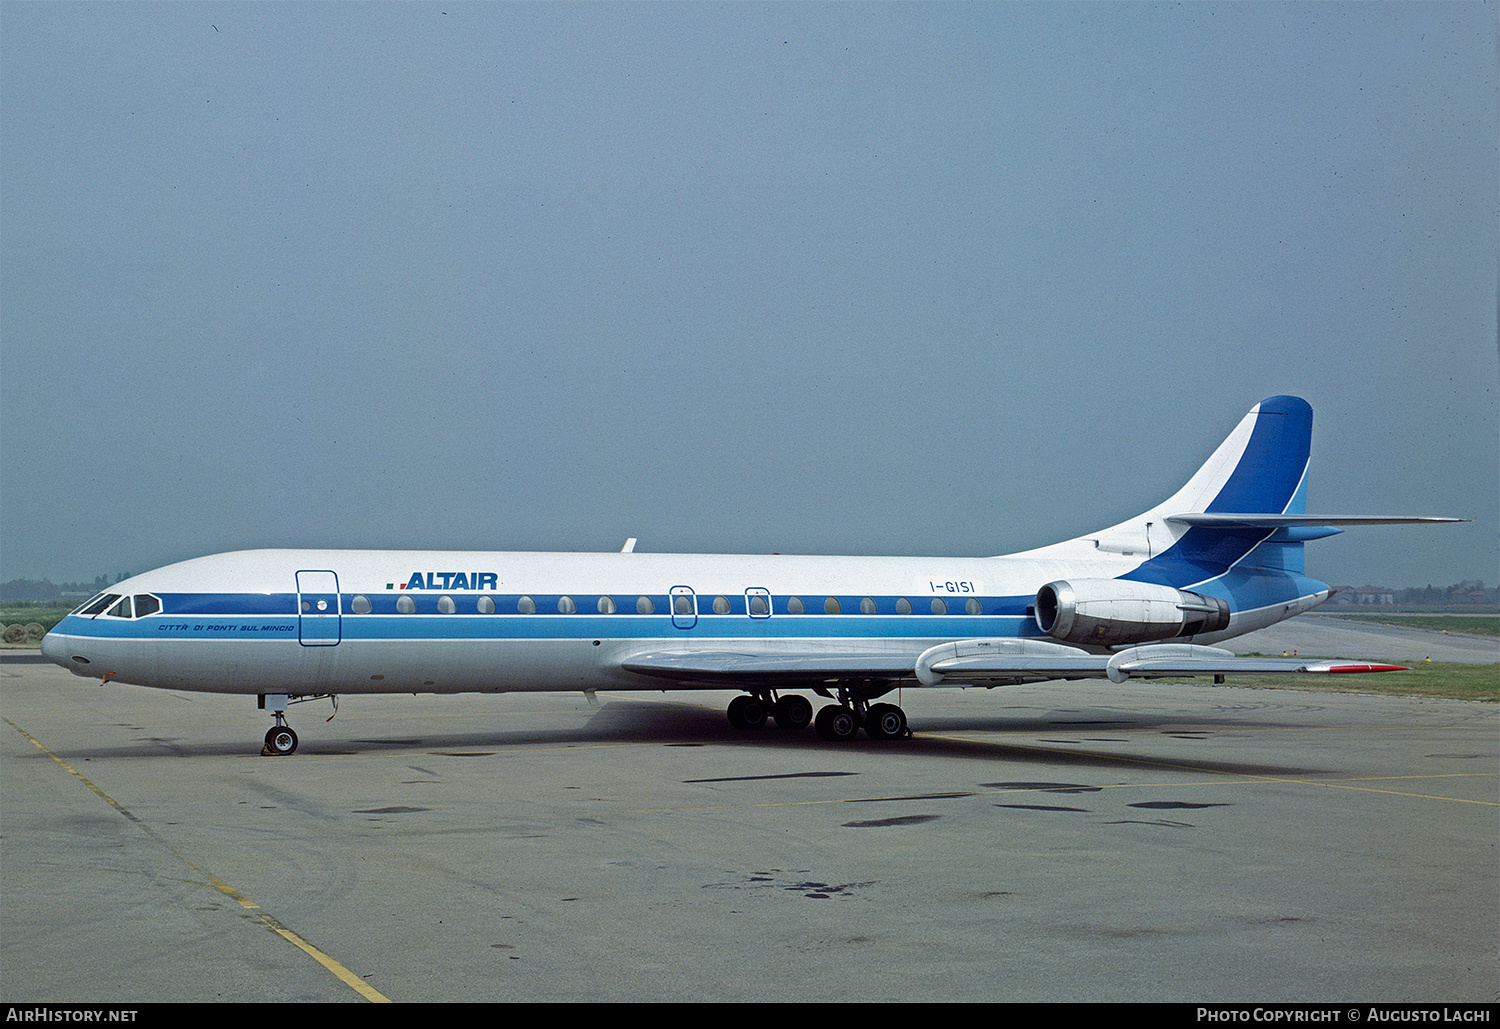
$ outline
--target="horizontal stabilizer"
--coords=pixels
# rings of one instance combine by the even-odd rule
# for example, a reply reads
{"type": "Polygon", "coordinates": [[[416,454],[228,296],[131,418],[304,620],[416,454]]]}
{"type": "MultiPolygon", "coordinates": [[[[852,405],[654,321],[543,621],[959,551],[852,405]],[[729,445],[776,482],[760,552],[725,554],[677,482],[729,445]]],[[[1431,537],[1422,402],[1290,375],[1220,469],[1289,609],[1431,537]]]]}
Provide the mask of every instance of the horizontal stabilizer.
{"type": "Polygon", "coordinates": [[[1353,516],[1253,513],[1222,513],[1190,512],[1167,516],[1165,521],[1191,526],[1226,528],[1252,527],[1259,528],[1278,528],[1296,526],[1336,526],[1457,523],[1468,520],[1449,517],[1381,516],[1353,516]]]}

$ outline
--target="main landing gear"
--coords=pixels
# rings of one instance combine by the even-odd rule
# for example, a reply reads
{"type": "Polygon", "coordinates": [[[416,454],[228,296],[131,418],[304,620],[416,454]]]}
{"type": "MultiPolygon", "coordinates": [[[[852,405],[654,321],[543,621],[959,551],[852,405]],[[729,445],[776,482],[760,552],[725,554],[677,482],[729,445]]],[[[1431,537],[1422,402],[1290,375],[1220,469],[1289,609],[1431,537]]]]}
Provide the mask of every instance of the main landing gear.
{"type": "Polygon", "coordinates": [[[910,735],[905,714],[899,706],[885,703],[868,704],[866,697],[841,687],[837,703],[821,708],[814,719],[811,702],[799,695],[789,694],[778,699],[770,690],[735,697],[728,706],[728,719],[734,727],[745,730],[761,729],[773,718],[779,728],[801,730],[811,723],[820,738],[831,741],[852,740],[862,727],[871,740],[896,740],[910,735]]]}
{"type": "Polygon", "coordinates": [[[891,704],[881,703],[865,706],[861,701],[851,705],[847,703],[826,706],[817,713],[814,727],[819,737],[825,740],[839,742],[853,739],[861,727],[871,740],[886,741],[904,738],[911,734],[902,708],[891,704]],[[865,708],[863,716],[859,714],[859,708],[865,708]]]}
{"type": "Polygon", "coordinates": [[[727,711],[728,719],[734,727],[747,730],[764,728],[769,718],[774,720],[777,726],[784,729],[800,730],[810,724],[813,718],[812,704],[801,695],[789,694],[778,699],[771,690],[758,694],[737,696],[730,703],[727,711]]]}

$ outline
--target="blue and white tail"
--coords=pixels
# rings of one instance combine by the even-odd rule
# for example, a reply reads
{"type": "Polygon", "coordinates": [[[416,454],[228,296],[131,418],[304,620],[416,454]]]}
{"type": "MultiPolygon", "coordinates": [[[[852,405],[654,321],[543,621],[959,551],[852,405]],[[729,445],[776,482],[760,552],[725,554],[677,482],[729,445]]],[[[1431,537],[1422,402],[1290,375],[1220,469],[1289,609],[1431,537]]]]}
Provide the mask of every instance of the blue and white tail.
{"type": "Polygon", "coordinates": [[[1313,410],[1303,398],[1276,395],[1253,407],[1188,482],[1166,501],[1121,524],[1024,555],[1028,557],[1099,558],[1101,575],[1183,587],[1213,579],[1255,554],[1253,564],[1301,574],[1301,542],[1316,535],[1310,530],[1282,531],[1303,517],[1313,410]]]}
{"type": "Polygon", "coordinates": [[[1099,557],[1103,576],[1189,588],[1221,579],[1226,589],[1245,591],[1246,583],[1255,582],[1255,601],[1269,603],[1284,595],[1311,596],[1327,589],[1323,584],[1304,578],[1303,543],[1341,532],[1338,526],[1460,522],[1464,519],[1440,517],[1311,515],[1306,513],[1306,479],[1310,456],[1312,409],[1304,399],[1277,395],[1255,405],[1184,487],[1169,499],[1136,517],[1105,530],[1023,555],[1029,557],[1099,557]]]}
{"type": "Polygon", "coordinates": [[[1167,517],[1190,513],[1292,515],[1305,513],[1305,485],[1311,445],[1312,409],[1304,399],[1290,396],[1275,396],[1255,405],[1181,491],[1141,517],[1167,517]]]}

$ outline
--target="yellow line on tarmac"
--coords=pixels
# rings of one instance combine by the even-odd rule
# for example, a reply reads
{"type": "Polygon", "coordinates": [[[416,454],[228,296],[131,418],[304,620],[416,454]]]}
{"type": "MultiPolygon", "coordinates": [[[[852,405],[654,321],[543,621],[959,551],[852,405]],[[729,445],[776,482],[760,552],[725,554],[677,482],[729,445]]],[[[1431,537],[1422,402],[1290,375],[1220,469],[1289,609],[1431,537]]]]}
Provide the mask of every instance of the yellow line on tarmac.
{"type": "Polygon", "coordinates": [[[392,1003],[389,999],[370,986],[346,967],[267,913],[260,911],[259,906],[221,879],[208,872],[187,858],[146,824],[22,728],[6,718],[5,722],[124,817],[131,821],[157,843],[204,877],[212,887],[238,903],[245,909],[260,912],[253,917],[269,931],[291,943],[310,956],[347,986],[372,1003],[392,1003]]]}

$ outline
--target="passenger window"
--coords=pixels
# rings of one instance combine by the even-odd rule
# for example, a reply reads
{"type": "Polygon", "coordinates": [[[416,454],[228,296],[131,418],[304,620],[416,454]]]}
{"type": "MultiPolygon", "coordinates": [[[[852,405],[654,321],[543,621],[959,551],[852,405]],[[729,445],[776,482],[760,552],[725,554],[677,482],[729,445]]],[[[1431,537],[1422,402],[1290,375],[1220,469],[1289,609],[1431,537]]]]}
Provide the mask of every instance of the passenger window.
{"type": "Polygon", "coordinates": [[[406,614],[410,614],[415,613],[416,607],[414,600],[410,595],[403,594],[398,598],[396,606],[399,613],[406,614]]]}
{"type": "Polygon", "coordinates": [[[751,615],[762,616],[769,614],[769,607],[767,597],[760,594],[752,594],[749,598],[749,611],[751,615]]]}
{"type": "Polygon", "coordinates": [[[681,616],[694,614],[691,597],[684,594],[678,594],[673,597],[673,602],[674,614],[681,616]]]}
{"type": "Polygon", "coordinates": [[[535,601],[529,596],[524,595],[519,598],[517,605],[518,613],[525,615],[535,614],[537,609],[535,601]]]}
{"type": "Polygon", "coordinates": [[[132,602],[130,596],[126,596],[121,598],[117,604],[107,612],[107,615],[122,618],[132,618],[132,602]]]}
{"type": "Polygon", "coordinates": [[[639,614],[649,615],[654,613],[654,603],[649,596],[642,595],[638,599],[636,605],[636,609],[639,614]]]}
{"type": "Polygon", "coordinates": [[[910,615],[913,609],[911,603],[908,598],[901,597],[897,600],[895,608],[898,615],[910,615]]]}
{"type": "Polygon", "coordinates": [[[452,597],[447,595],[444,595],[439,598],[437,609],[440,614],[452,614],[456,612],[456,604],[452,597]]]}
{"type": "Polygon", "coordinates": [[[730,613],[730,605],[728,599],[721,595],[715,597],[712,607],[715,614],[723,615],[730,613]]]}
{"type": "Polygon", "coordinates": [[[481,614],[494,614],[496,610],[496,606],[494,600],[490,597],[486,595],[478,597],[477,606],[477,611],[481,614]]]}
{"type": "Polygon", "coordinates": [[[561,614],[570,614],[575,613],[577,609],[576,602],[569,596],[565,596],[560,597],[557,603],[557,611],[561,614]]]}
{"type": "Polygon", "coordinates": [[[877,606],[873,598],[867,596],[861,600],[861,613],[868,615],[874,615],[877,611],[877,606]]]}
{"type": "Polygon", "coordinates": [[[824,609],[827,614],[839,614],[841,610],[841,606],[837,598],[831,596],[825,599],[824,609]]]}
{"type": "Polygon", "coordinates": [[[939,615],[943,615],[947,614],[947,606],[944,600],[940,598],[934,598],[931,603],[931,610],[933,614],[939,615]]]}
{"type": "Polygon", "coordinates": [[[157,613],[162,608],[159,599],[151,595],[135,595],[135,614],[137,618],[157,613]]]}
{"type": "Polygon", "coordinates": [[[805,613],[805,606],[802,600],[796,596],[792,596],[788,598],[787,609],[789,614],[799,615],[805,613]]]}
{"type": "Polygon", "coordinates": [[[597,609],[600,614],[616,614],[616,604],[610,596],[605,595],[598,598],[597,609]]]}
{"type": "Polygon", "coordinates": [[[372,606],[368,598],[364,595],[356,595],[351,599],[350,608],[351,613],[356,614],[367,614],[371,612],[372,606]]]}
{"type": "Polygon", "coordinates": [[[978,615],[982,613],[982,604],[975,598],[970,598],[966,604],[966,610],[969,615],[978,615]]]}

